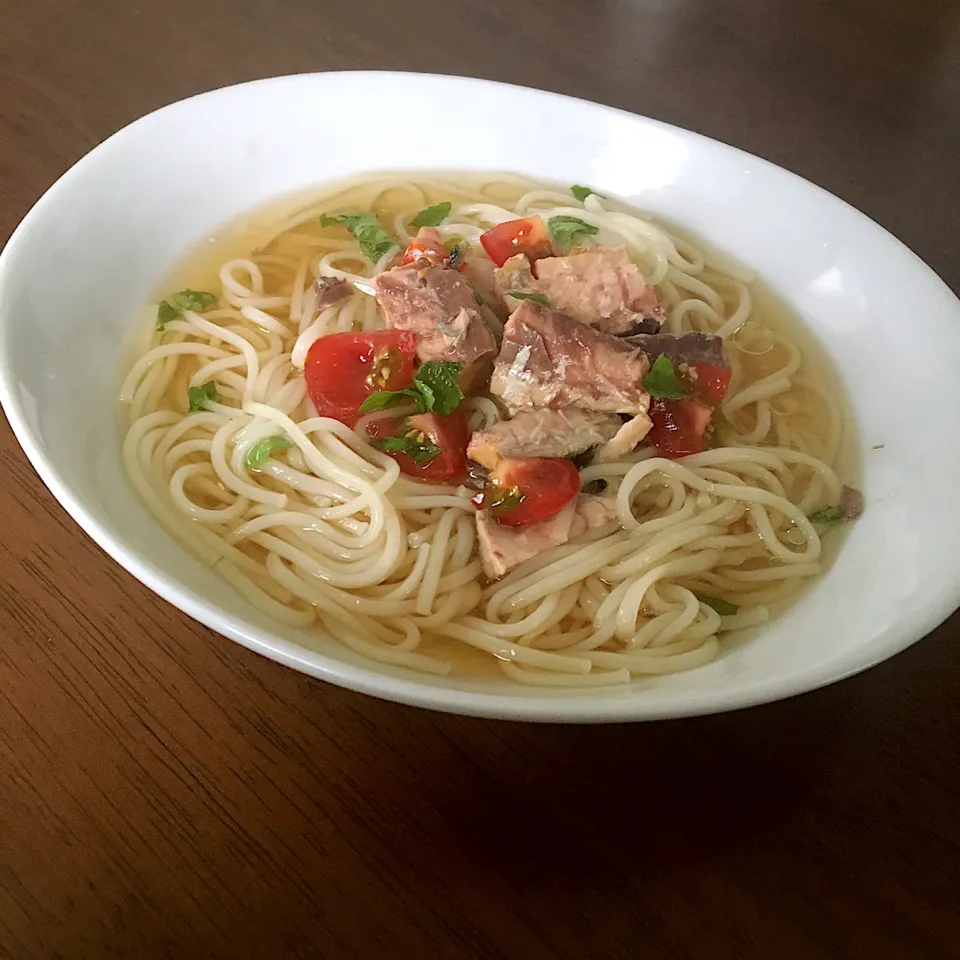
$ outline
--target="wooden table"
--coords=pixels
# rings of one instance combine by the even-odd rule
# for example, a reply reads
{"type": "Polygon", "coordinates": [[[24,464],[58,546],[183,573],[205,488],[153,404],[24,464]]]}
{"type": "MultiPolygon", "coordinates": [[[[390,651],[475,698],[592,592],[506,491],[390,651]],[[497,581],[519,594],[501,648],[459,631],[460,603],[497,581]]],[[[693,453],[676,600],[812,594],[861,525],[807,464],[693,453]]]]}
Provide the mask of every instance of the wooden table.
{"type": "MultiPolygon", "coordinates": [[[[537,727],[445,717],[375,701],[297,675],[216,636],[157,599],[94,547],[47,494],[4,425],[0,447],[0,957],[209,958],[708,958],[924,960],[960,956],[960,619],[955,618],[926,641],[868,674],[789,702],[708,719],[604,728],[537,727]]],[[[146,111],[205,89],[272,74],[343,68],[395,68],[480,75],[576,94],[683,125],[783,164],[850,201],[896,233],[958,290],[960,283],[960,6],[943,0],[727,0],[485,0],[481,3],[223,0],[7,1],[0,30],[0,240],[52,181],[98,141],[146,111]]],[[[915,389],[890,362],[891,389],[915,389]]]]}

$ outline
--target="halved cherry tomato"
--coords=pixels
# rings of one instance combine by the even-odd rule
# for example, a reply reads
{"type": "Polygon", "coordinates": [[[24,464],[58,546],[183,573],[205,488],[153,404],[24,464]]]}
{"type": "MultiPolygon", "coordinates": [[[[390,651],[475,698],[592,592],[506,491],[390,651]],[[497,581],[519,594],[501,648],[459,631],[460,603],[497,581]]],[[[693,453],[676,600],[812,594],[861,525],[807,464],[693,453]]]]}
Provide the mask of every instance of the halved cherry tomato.
{"type": "Polygon", "coordinates": [[[444,417],[433,413],[416,414],[402,420],[384,419],[373,421],[367,427],[368,435],[374,440],[381,440],[388,437],[401,436],[440,448],[440,452],[426,463],[419,463],[409,454],[396,451],[384,451],[398,462],[403,473],[423,482],[442,484],[458,484],[466,478],[467,470],[466,450],[470,437],[470,430],[465,415],[458,409],[444,417]]]}
{"type": "Polygon", "coordinates": [[[421,227],[415,237],[412,238],[402,257],[400,264],[402,266],[408,265],[423,257],[435,257],[442,261],[447,261],[447,251],[441,234],[434,227],[421,227]]]}
{"type": "Polygon", "coordinates": [[[653,425],[648,437],[662,455],[672,458],[679,458],[702,452],[704,433],[712,418],[712,409],[696,400],[675,400],[653,397],[648,412],[653,425]]]}
{"type": "Polygon", "coordinates": [[[465,258],[469,246],[464,242],[456,243],[448,250],[441,234],[433,227],[421,227],[416,236],[412,238],[401,259],[400,266],[405,266],[416,262],[421,259],[455,269],[459,272],[464,272],[467,266],[465,258]]]}
{"type": "Polygon", "coordinates": [[[521,252],[531,260],[552,256],[550,236],[546,224],[540,216],[508,221],[497,225],[481,235],[480,241],[484,249],[497,266],[501,267],[511,257],[521,252]]]}
{"type": "Polygon", "coordinates": [[[304,372],[307,389],[319,415],[334,418],[352,426],[359,417],[358,408],[371,393],[382,390],[391,391],[405,389],[412,381],[416,347],[416,338],[411,332],[390,330],[364,333],[340,333],[323,336],[310,347],[305,363],[304,372]]]}
{"type": "Polygon", "coordinates": [[[555,515],[580,493],[580,474],[572,461],[565,459],[539,458],[504,459],[489,476],[483,491],[474,501],[482,509],[490,509],[500,525],[520,526],[544,521],[555,515]]]}
{"type": "Polygon", "coordinates": [[[707,364],[696,364],[697,379],[694,383],[697,392],[707,404],[717,404],[722,401],[729,386],[731,378],[731,370],[707,364]]]}

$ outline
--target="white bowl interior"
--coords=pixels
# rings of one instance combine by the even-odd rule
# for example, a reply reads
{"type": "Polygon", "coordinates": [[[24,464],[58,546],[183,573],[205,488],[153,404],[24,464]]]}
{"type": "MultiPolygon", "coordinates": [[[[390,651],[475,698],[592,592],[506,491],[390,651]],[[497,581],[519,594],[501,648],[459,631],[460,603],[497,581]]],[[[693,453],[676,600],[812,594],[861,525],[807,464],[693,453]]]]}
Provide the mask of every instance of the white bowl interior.
{"type": "Polygon", "coordinates": [[[578,720],[643,718],[713,711],[785,696],[848,675],[900,650],[944,619],[960,601],[959,449],[945,441],[943,423],[960,404],[960,304],[924,264],[880,227],[827,193],[759,159],[685,131],[582,101],[481,81],[413,75],[352,73],[291,77],[228,88],[173,105],[138,121],[101,145],[60,180],[31,212],[0,257],[0,399],[17,436],[47,485],[95,540],[148,586],[207,625],[269,656],[340,684],[392,698],[462,712],[528,718],[578,720]],[[859,427],[867,511],[851,530],[832,569],[784,616],[707,667],[610,691],[554,694],[504,683],[422,677],[366,661],[318,633],[295,631],[272,622],[166,534],[136,498],[120,463],[117,394],[131,324],[161,279],[190,246],[235,215],[275,196],[372,168],[511,170],[554,181],[589,183],[685,225],[760,272],[799,311],[825,345],[843,375],[859,427]],[[419,105],[414,132],[398,101],[419,105]]]}

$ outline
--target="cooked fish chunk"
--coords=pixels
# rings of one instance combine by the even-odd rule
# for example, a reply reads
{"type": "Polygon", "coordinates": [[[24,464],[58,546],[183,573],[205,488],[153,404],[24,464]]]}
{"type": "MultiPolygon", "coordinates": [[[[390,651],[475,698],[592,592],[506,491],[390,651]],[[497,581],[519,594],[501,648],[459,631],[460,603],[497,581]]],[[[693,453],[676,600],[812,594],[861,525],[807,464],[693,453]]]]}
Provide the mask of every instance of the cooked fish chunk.
{"type": "Polygon", "coordinates": [[[488,428],[475,431],[467,449],[468,457],[493,471],[502,459],[538,457],[549,458],[569,458],[612,439],[622,425],[619,417],[614,414],[600,413],[571,407],[563,410],[540,409],[522,410],[511,419],[499,421],[488,428]]]}
{"type": "Polygon", "coordinates": [[[619,514],[615,495],[609,493],[597,494],[590,494],[582,493],[576,502],[576,513],[571,527],[570,538],[572,539],[604,525],[617,518],[619,514]]]}
{"type": "Polygon", "coordinates": [[[388,328],[411,331],[417,335],[417,355],[421,362],[435,360],[461,363],[463,367],[460,379],[462,389],[466,392],[484,387],[497,346],[494,335],[480,314],[470,286],[456,271],[437,264],[420,262],[388,270],[375,278],[376,297],[385,311],[388,328]]]}
{"type": "Polygon", "coordinates": [[[642,349],[652,363],[658,356],[665,355],[676,365],[684,363],[693,366],[704,364],[729,369],[729,362],[725,353],[722,338],[711,334],[695,333],[687,333],[679,335],[659,334],[650,335],[640,334],[626,337],[627,342],[642,349]]]}
{"type": "Polygon", "coordinates": [[[594,453],[593,462],[598,463],[614,462],[622,459],[634,450],[652,428],[653,424],[647,413],[641,413],[621,425],[616,434],[594,453]]]}
{"type": "Polygon", "coordinates": [[[861,491],[849,485],[845,485],[842,489],[838,505],[845,518],[850,519],[857,519],[862,515],[865,505],[864,497],[861,491]]]}
{"type": "Polygon", "coordinates": [[[660,327],[664,315],[653,287],[647,284],[638,267],[631,261],[626,247],[598,247],[587,250],[578,250],[565,257],[541,258],[533,266],[523,254],[515,255],[494,271],[497,290],[510,313],[518,308],[522,300],[511,296],[511,292],[533,293],[545,297],[551,308],[605,332],[620,335],[635,333],[655,333],[660,327]]]}
{"type": "Polygon", "coordinates": [[[626,247],[596,247],[574,253],[568,256],[541,259],[536,262],[536,290],[546,296],[551,308],[608,333],[621,334],[630,332],[645,321],[662,322],[664,314],[655,291],[632,260],[626,247]]]}
{"type": "Polygon", "coordinates": [[[570,502],[555,516],[545,521],[524,526],[509,526],[500,524],[489,510],[479,510],[476,514],[478,543],[483,572],[492,579],[497,579],[524,561],[565,542],[570,538],[570,531],[576,512],[575,500],[570,502]]]}
{"type": "Polygon", "coordinates": [[[559,409],[575,406],[594,411],[636,415],[647,411],[650,399],[642,385],[642,379],[649,369],[649,363],[642,351],[621,339],[602,333],[575,320],[539,307],[530,301],[523,301],[506,325],[501,350],[496,362],[490,388],[512,411],[531,406],[559,409]]]}
{"type": "Polygon", "coordinates": [[[315,309],[321,312],[334,304],[351,296],[353,291],[350,285],[343,279],[331,277],[318,277],[313,284],[313,291],[315,299],[315,309]]]}
{"type": "Polygon", "coordinates": [[[477,511],[476,518],[479,549],[484,573],[492,579],[497,579],[525,561],[615,519],[617,514],[615,497],[609,495],[582,495],[568,504],[555,516],[543,522],[524,526],[508,526],[499,524],[489,510],[477,511]]]}
{"type": "Polygon", "coordinates": [[[503,302],[496,279],[496,269],[493,263],[485,256],[471,256],[466,259],[462,274],[482,300],[484,305],[489,308],[500,321],[506,321],[508,314],[508,310],[503,302]]]}
{"type": "Polygon", "coordinates": [[[517,254],[506,261],[502,266],[493,270],[495,287],[507,314],[514,312],[523,301],[510,295],[511,292],[539,292],[537,282],[528,259],[524,254],[517,254]]]}

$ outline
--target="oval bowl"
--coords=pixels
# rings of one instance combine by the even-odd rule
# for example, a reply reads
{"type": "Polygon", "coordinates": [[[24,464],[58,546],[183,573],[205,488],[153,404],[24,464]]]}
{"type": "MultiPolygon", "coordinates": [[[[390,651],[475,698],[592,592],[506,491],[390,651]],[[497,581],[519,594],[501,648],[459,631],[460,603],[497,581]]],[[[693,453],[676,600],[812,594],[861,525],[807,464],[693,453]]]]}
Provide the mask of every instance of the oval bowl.
{"type": "Polygon", "coordinates": [[[789,172],[734,148],[656,121],[564,96],[479,80],[425,75],[357,72],[289,76],[217,90],[162,108],[118,132],[79,161],[35,205],[0,254],[0,401],[16,436],[44,482],[72,517],[108,554],[157,594],[216,631],[281,663],[339,685],[393,700],[458,713],[519,719],[582,722],[649,719],[723,711],[793,695],[851,675],[893,655],[929,632],[960,604],[960,500],[960,447],[945,442],[937,419],[960,407],[960,303],[924,263],[877,224],[835,197],[789,172]],[[706,667],[608,690],[556,693],[503,682],[421,676],[365,660],[319,633],[305,633],[275,624],[166,534],[136,498],[120,462],[117,395],[129,325],[173,264],[198,240],[237,215],[271,198],[372,169],[509,170],[552,181],[589,184],[689,228],[754,269],[803,316],[842,372],[859,430],[867,510],[850,531],[832,568],[786,614],[706,667]],[[397,101],[419,104],[415,135],[397,101]]]}

